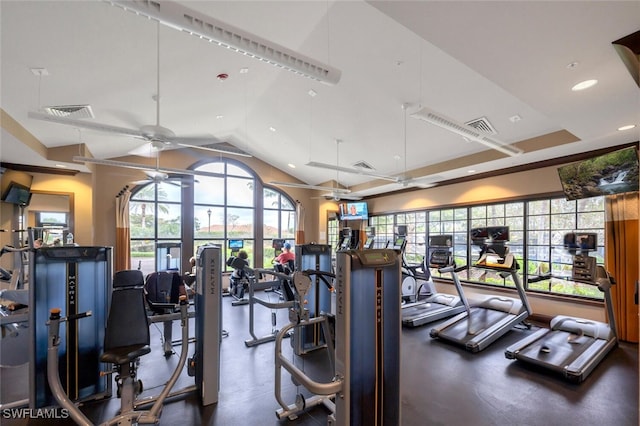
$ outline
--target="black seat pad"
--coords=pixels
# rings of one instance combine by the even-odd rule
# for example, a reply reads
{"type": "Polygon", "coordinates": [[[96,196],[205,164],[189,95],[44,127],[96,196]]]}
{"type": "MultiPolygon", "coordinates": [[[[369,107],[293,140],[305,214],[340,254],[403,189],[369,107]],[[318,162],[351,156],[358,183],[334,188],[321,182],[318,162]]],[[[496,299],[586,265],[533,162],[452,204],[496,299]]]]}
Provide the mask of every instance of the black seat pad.
{"type": "Polygon", "coordinates": [[[133,345],[129,346],[125,346],[114,348],[111,350],[102,354],[100,358],[101,362],[117,364],[125,364],[130,362],[143,355],[148,354],[151,350],[148,345],[133,345]]]}

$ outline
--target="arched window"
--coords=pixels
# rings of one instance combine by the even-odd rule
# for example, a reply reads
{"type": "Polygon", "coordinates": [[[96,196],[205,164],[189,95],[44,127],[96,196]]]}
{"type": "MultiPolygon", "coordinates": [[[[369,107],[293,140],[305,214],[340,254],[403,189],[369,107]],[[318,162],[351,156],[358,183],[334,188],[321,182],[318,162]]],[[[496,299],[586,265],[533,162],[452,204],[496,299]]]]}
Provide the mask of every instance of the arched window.
{"type": "Polygon", "coordinates": [[[295,205],[289,197],[277,189],[263,186],[262,182],[251,169],[242,163],[229,159],[222,159],[200,165],[194,170],[205,171],[216,176],[186,176],[182,178],[173,178],[160,183],[151,183],[134,188],[130,202],[131,252],[132,268],[139,268],[146,274],[157,270],[180,269],[197,250],[198,246],[209,243],[218,244],[224,248],[223,255],[225,259],[238,250],[229,248],[231,242],[239,243],[249,255],[250,264],[254,267],[270,266],[273,257],[272,238],[282,238],[293,243],[295,232],[295,205]]]}

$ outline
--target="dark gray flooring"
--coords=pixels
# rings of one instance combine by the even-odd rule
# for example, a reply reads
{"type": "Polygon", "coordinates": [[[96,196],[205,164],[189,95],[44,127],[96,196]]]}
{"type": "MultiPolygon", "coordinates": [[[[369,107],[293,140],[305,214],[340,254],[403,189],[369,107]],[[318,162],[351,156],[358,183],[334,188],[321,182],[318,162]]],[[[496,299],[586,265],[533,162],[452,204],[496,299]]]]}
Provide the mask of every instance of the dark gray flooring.
{"type": "MultiPolygon", "coordinates": [[[[534,370],[504,357],[504,349],[531,331],[515,329],[482,352],[475,354],[429,337],[430,324],[414,329],[403,329],[401,379],[402,425],[516,425],[539,426],[558,425],[571,426],[638,425],[638,345],[621,343],[582,384],[572,384],[555,375],[534,370]]],[[[274,395],[274,345],[270,342],[253,348],[245,348],[244,340],[248,338],[248,306],[231,307],[229,298],[223,300],[224,327],[230,335],[222,341],[220,398],[217,404],[202,408],[193,395],[167,403],[164,408],[160,425],[215,425],[326,425],[327,411],[321,407],[314,408],[294,421],[277,419],[274,412],[278,407],[274,395]]],[[[157,394],[178,358],[177,354],[165,360],[160,349],[160,333],[152,325],[153,352],[141,359],[139,377],[145,382],[146,394],[157,394]]],[[[329,380],[327,354],[322,349],[295,361],[319,381],[329,380]]],[[[81,409],[97,424],[116,414],[120,400],[90,402],[81,409]]],[[[271,332],[271,314],[265,307],[256,307],[256,327],[258,336],[271,332]]],[[[283,395],[292,404],[297,392],[309,393],[295,387],[287,374],[283,373],[283,395]]],[[[1,424],[52,424],[45,421],[15,421],[3,419],[1,424]]],[[[194,380],[185,374],[177,387],[191,385],[194,380]]],[[[286,312],[278,312],[278,327],[286,323],[286,312]]],[[[291,353],[290,344],[284,342],[285,353],[291,353]]],[[[180,334],[176,326],[174,339],[180,334]]]]}

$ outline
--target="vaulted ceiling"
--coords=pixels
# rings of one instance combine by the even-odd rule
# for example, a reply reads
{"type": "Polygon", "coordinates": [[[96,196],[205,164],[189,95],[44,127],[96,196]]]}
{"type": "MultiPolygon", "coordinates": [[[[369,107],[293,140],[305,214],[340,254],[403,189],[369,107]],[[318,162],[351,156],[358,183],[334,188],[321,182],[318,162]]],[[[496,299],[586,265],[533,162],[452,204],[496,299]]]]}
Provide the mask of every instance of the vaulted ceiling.
{"type": "MultiPolygon", "coordinates": [[[[196,136],[229,143],[309,184],[319,184],[336,179],[363,196],[397,189],[398,185],[365,175],[307,166],[310,161],[350,168],[363,161],[378,174],[444,180],[637,141],[640,127],[640,89],[611,43],[640,29],[640,1],[503,2],[463,1],[245,1],[177,2],[183,6],[340,70],[337,84],[324,84],[233,51],[101,1],[0,1],[1,37],[1,107],[4,113],[0,155],[1,162],[51,166],[53,162],[25,142],[25,136],[9,130],[8,122],[24,128],[46,148],[84,143],[96,158],[112,159],[125,156],[144,145],[143,140],[32,119],[27,114],[47,106],[90,105],[94,115],[92,122],[134,129],[156,123],[157,74],[161,94],[159,123],[179,136],[196,136]],[[520,148],[525,153],[512,157],[412,116],[422,106],[462,124],[483,117],[496,131],[492,138],[520,148]],[[583,91],[571,91],[572,86],[587,79],[598,79],[596,86],[583,91]],[[637,127],[623,132],[616,129],[633,123],[637,127]],[[48,75],[32,71],[45,68],[48,75]]],[[[80,169],[82,164],[70,163],[69,167],[80,169]]]]}

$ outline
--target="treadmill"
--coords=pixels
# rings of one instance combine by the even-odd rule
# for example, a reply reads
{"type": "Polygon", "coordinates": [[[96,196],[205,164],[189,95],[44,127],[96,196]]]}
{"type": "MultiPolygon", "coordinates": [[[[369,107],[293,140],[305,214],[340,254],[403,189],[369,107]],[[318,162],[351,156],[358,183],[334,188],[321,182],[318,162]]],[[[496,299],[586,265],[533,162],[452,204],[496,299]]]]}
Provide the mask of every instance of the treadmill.
{"type": "Polygon", "coordinates": [[[530,315],[532,311],[527,299],[523,285],[517,273],[519,267],[513,255],[505,244],[508,240],[508,226],[471,229],[471,236],[474,244],[482,247],[480,258],[474,267],[489,270],[496,272],[503,278],[512,277],[518,293],[519,299],[499,296],[487,296],[476,305],[471,307],[464,296],[464,292],[457,276],[454,280],[466,310],[429,331],[431,337],[441,339],[462,346],[467,350],[474,353],[482,350],[509,331],[514,326],[523,322],[530,315]],[[485,244],[489,238],[491,244],[485,244]]]}
{"type": "MultiPolygon", "coordinates": [[[[451,273],[454,283],[458,278],[455,272],[466,268],[466,266],[461,268],[456,269],[451,251],[452,239],[452,235],[438,235],[430,237],[429,248],[430,253],[428,266],[423,266],[423,276],[416,275],[416,278],[424,280],[430,291],[430,295],[425,299],[420,300],[412,304],[408,305],[402,309],[402,322],[403,326],[412,327],[417,327],[435,321],[453,316],[465,311],[465,307],[460,297],[449,294],[437,293],[430,276],[429,268],[437,268],[440,273],[451,273]]],[[[419,272],[410,267],[409,270],[415,273],[419,272]]],[[[456,284],[456,290],[459,291],[460,286],[456,284]]]]}
{"type": "MultiPolygon", "coordinates": [[[[613,306],[610,289],[615,281],[602,266],[596,264],[596,259],[588,255],[588,251],[596,249],[595,234],[589,234],[593,245],[582,247],[579,254],[574,254],[573,261],[572,280],[597,286],[604,294],[604,301],[609,323],[561,315],[554,317],[550,323],[550,328],[543,328],[507,348],[505,352],[505,358],[519,360],[563,375],[567,380],[578,383],[583,381],[618,343],[613,306]]],[[[565,242],[572,239],[565,237],[565,242]]]]}

